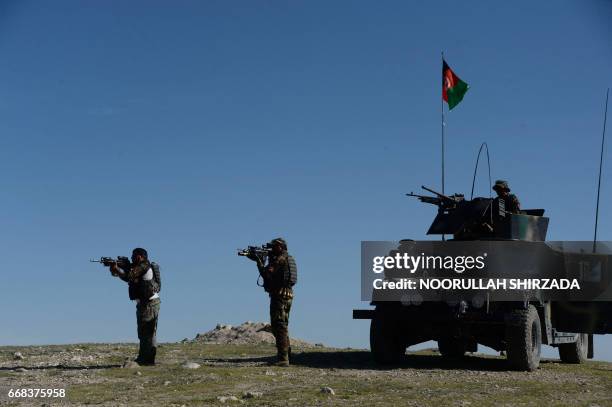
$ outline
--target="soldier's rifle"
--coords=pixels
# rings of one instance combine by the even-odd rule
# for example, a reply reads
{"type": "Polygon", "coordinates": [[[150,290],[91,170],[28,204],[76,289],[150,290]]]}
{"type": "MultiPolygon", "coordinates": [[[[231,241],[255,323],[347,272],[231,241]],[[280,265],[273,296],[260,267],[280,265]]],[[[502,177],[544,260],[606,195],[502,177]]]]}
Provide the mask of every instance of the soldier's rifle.
{"type": "Polygon", "coordinates": [[[272,249],[271,245],[269,243],[259,246],[249,246],[245,249],[238,249],[237,255],[240,256],[252,257],[256,257],[264,261],[269,255],[272,249]]]}
{"type": "Polygon", "coordinates": [[[111,257],[101,257],[99,260],[91,259],[90,262],[100,263],[107,267],[112,265],[115,264],[119,267],[122,268],[128,268],[132,265],[128,257],[124,256],[118,256],[116,259],[111,257]]]}
{"type": "Polygon", "coordinates": [[[261,264],[258,261],[258,265],[259,275],[256,284],[261,287],[264,287],[265,283],[265,277],[263,273],[263,264],[265,264],[266,260],[272,251],[272,246],[269,242],[260,246],[249,246],[245,249],[238,249],[237,256],[244,256],[252,260],[259,260],[261,264]],[[264,283],[260,284],[260,278],[263,279],[264,283]]]}

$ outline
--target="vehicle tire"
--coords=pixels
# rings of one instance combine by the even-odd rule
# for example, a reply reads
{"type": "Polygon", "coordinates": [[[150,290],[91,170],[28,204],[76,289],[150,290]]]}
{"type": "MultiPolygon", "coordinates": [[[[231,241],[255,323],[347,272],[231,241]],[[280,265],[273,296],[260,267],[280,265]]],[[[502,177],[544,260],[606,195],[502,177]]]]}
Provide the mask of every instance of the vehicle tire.
{"type": "Polygon", "coordinates": [[[588,354],[588,334],[579,334],[577,339],[575,343],[561,344],[559,346],[559,353],[561,361],[564,363],[578,364],[583,363],[586,361],[588,354]]]}
{"type": "Polygon", "coordinates": [[[527,309],[514,311],[510,314],[506,324],[506,348],[508,361],[512,367],[518,370],[533,371],[537,369],[539,365],[541,352],[541,342],[542,338],[540,321],[538,313],[536,309],[532,304],[527,309]]]}
{"type": "Polygon", "coordinates": [[[370,349],[375,362],[381,364],[391,364],[400,362],[405,354],[406,347],[402,339],[396,324],[389,320],[377,315],[371,320],[370,331],[370,349]]]}
{"type": "Polygon", "coordinates": [[[443,337],[438,340],[438,348],[441,355],[446,358],[451,359],[457,359],[462,357],[465,355],[466,349],[465,342],[461,339],[449,337],[443,337]]]}

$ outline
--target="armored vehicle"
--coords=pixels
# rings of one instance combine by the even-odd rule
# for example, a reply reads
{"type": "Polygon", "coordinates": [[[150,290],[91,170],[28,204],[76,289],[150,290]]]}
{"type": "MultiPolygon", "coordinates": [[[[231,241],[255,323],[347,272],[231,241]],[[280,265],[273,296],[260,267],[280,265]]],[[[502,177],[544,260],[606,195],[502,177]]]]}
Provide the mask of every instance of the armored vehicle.
{"type": "MultiPolygon", "coordinates": [[[[612,333],[612,301],[572,301],[572,297],[559,301],[526,295],[522,301],[491,301],[487,296],[477,304],[472,300],[458,301],[378,301],[374,296],[371,303],[374,309],[353,309],[353,319],[370,319],[370,348],[375,361],[383,364],[399,362],[405,354],[407,347],[431,340],[437,341],[440,354],[447,358],[460,358],[467,352],[475,352],[479,343],[505,353],[511,367],[518,370],[533,371],[539,366],[542,343],[558,348],[561,361],[565,363],[581,363],[594,355],[593,334],[612,333]]],[[[497,242],[513,241],[526,246],[545,241],[549,220],[542,209],[523,210],[518,213],[505,212],[503,198],[475,198],[467,201],[462,195],[447,196],[423,187],[435,195],[431,196],[408,194],[419,198],[423,202],[438,205],[438,212],[428,231],[428,235],[446,235],[449,241],[472,241],[497,242]]],[[[595,269],[597,287],[609,290],[609,277],[612,266],[612,256],[578,249],[576,253],[563,253],[564,270],[574,268],[576,273],[587,280],[595,269]]],[[[553,260],[556,253],[550,249],[553,260]]]]}

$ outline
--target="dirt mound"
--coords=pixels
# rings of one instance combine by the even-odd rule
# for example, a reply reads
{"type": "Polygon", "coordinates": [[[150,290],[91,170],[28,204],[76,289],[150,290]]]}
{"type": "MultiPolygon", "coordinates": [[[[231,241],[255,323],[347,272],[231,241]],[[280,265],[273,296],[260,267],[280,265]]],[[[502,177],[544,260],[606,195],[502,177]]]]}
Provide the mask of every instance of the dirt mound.
{"type": "MultiPolygon", "coordinates": [[[[274,344],[275,340],[271,330],[270,324],[259,322],[255,322],[247,321],[240,325],[236,326],[222,324],[218,324],[214,329],[204,333],[197,334],[193,341],[214,344],[248,344],[246,345],[266,343],[274,344]]],[[[315,345],[299,339],[291,338],[291,346],[315,347],[315,345]]]]}

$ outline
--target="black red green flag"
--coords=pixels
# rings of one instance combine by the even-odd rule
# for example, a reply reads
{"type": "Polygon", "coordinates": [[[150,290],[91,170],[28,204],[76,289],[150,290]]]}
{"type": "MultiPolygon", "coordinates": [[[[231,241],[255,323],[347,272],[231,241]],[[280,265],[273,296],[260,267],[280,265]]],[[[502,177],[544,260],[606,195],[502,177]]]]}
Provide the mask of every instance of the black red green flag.
{"type": "Polygon", "coordinates": [[[443,59],[442,82],[442,94],[443,100],[447,102],[450,110],[452,110],[455,106],[461,102],[468,89],[468,84],[463,81],[455,74],[443,59]]]}

